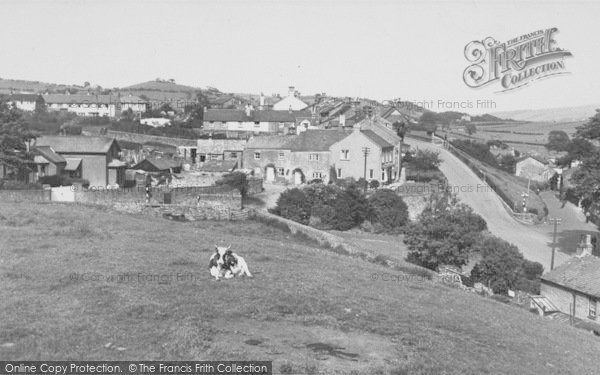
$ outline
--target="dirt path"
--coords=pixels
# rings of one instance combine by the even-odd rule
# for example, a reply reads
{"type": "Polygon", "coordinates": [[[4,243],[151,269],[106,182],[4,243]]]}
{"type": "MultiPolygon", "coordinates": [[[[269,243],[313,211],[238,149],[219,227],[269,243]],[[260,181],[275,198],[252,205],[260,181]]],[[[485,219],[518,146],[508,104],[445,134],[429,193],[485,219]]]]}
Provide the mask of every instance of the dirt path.
{"type": "MultiPolygon", "coordinates": [[[[411,146],[440,152],[440,156],[443,160],[440,169],[453,187],[461,201],[472,207],[475,212],[484,218],[491,233],[512,243],[518,247],[527,259],[542,263],[546,271],[550,270],[552,233],[552,228],[547,225],[534,226],[522,224],[514,220],[512,216],[508,213],[501,200],[490,187],[486,185],[464,164],[457,158],[439,145],[408,139],[407,141],[411,146]]],[[[570,255],[561,250],[569,250],[558,248],[555,259],[555,267],[568,259],[570,255]]],[[[562,245],[568,247],[567,242],[562,245]]]]}

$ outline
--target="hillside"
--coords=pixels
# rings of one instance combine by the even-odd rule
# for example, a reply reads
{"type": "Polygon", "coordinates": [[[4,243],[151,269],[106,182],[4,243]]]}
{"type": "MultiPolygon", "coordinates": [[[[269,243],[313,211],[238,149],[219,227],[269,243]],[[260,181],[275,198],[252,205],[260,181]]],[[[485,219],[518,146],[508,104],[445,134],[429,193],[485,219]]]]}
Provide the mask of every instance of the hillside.
{"type": "Polygon", "coordinates": [[[0,219],[0,317],[0,357],[15,360],[77,358],[81,360],[159,360],[241,359],[274,360],[274,373],[369,374],[595,374],[600,343],[593,335],[504,304],[360,260],[309,246],[277,229],[254,222],[202,222],[179,223],[156,218],[120,214],[94,208],[63,204],[19,202],[2,204],[0,219]],[[208,277],[207,263],[215,243],[231,244],[234,250],[245,257],[255,278],[215,282],[208,277]]]}
{"type": "Polygon", "coordinates": [[[568,107],[552,108],[532,110],[520,110],[496,112],[491,114],[495,116],[504,119],[512,119],[518,121],[555,122],[565,122],[586,120],[595,114],[596,110],[600,108],[600,104],[596,105],[591,105],[568,107]]]}
{"type": "Polygon", "coordinates": [[[144,82],[121,88],[121,90],[126,91],[153,91],[176,92],[192,92],[197,91],[200,89],[190,86],[183,85],[167,80],[161,80],[158,79],[150,81],[144,82]]]}
{"type": "Polygon", "coordinates": [[[30,92],[41,93],[47,91],[64,90],[70,88],[74,88],[83,89],[83,87],[78,87],[74,85],[68,85],[25,80],[20,80],[4,79],[0,78],[0,94],[8,94],[12,91],[19,92],[30,92]]]}

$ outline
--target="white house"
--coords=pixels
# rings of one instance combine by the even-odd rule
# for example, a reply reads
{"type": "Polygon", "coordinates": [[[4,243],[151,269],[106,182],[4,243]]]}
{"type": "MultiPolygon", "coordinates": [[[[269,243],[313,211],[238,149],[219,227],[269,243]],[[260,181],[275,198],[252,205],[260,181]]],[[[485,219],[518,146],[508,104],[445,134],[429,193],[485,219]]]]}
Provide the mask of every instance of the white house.
{"type": "Polygon", "coordinates": [[[308,107],[306,103],[296,97],[296,92],[294,87],[290,85],[289,89],[288,96],[273,105],[273,110],[278,111],[290,111],[288,110],[297,111],[302,110],[308,107]]]}
{"type": "Polygon", "coordinates": [[[142,124],[147,125],[154,127],[164,127],[170,124],[171,120],[167,118],[144,118],[140,120],[141,125],[142,124]]]}
{"type": "Polygon", "coordinates": [[[541,182],[548,181],[554,173],[554,171],[551,167],[548,161],[538,157],[532,156],[527,156],[517,161],[515,168],[515,175],[537,181],[541,182]]]}
{"type": "Polygon", "coordinates": [[[45,94],[43,98],[49,111],[62,111],[74,113],[79,116],[88,117],[115,117],[116,112],[119,101],[118,97],[109,95],[87,94],[45,94]]]}
{"type": "MultiPolygon", "coordinates": [[[[42,97],[38,94],[14,94],[10,96],[9,101],[19,109],[24,111],[33,112],[36,107],[36,102],[42,97]]],[[[43,104],[43,101],[40,102],[43,104]]]]}
{"type": "Polygon", "coordinates": [[[203,130],[208,130],[238,132],[261,133],[269,133],[273,134],[285,132],[284,130],[294,126],[296,117],[294,113],[289,111],[259,110],[254,110],[252,106],[246,106],[246,110],[216,109],[208,109],[204,114],[203,130]]]}
{"type": "Polygon", "coordinates": [[[134,114],[140,114],[146,112],[147,108],[147,102],[139,97],[130,94],[126,96],[121,96],[119,99],[122,112],[126,111],[130,109],[132,110],[134,114]]]}

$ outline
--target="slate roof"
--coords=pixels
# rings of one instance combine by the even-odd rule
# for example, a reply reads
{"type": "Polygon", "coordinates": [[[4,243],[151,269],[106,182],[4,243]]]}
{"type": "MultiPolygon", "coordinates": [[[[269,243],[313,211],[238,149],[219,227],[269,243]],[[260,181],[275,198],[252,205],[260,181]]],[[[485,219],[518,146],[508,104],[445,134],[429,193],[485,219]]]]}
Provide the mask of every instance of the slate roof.
{"type": "Polygon", "coordinates": [[[125,96],[121,96],[119,99],[121,103],[134,104],[143,104],[148,102],[137,96],[131,95],[127,95],[125,96]]]}
{"type": "Polygon", "coordinates": [[[532,155],[527,155],[518,159],[517,158],[517,163],[519,163],[530,158],[531,158],[545,165],[549,164],[549,162],[541,157],[540,156],[532,155]]]}
{"type": "Polygon", "coordinates": [[[372,130],[361,130],[361,133],[368,137],[370,140],[374,142],[382,148],[392,148],[395,146],[394,145],[390,143],[383,138],[377,134],[372,130]]]}
{"type": "Polygon", "coordinates": [[[229,151],[236,152],[242,152],[246,148],[247,140],[223,139],[199,139],[197,142],[197,153],[214,154],[222,154],[229,151]]]}
{"type": "Polygon", "coordinates": [[[49,146],[38,146],[33,149],[34,153],[44,157],[45,159],[54,164],[62,163],[66,162],[65,158],[58,154],[49,146]]]}
{"type": "Polygon", "coordinates": [[[51,146],[55,152],[60,153],[92,154],[107,153],[113,144],[117,142],[114,138],[100,137],[70,136],[44,136],[36,139],[35,147],[44,146],[51,146]]]}
{"type": "Polygon", "coordinates": [[[226,161],[221,160],[217,161],[218,160],[209,160],[202,165],[198,167],[198,170],[202,172],[232,172],[237,166],[237,161],[225,160],[226,161]]]}
{"type": "Polygon", "coordinates": [[[42,96],[47,104],[54,104],[52,103],[60,104],[115,104],[119,102],[119,98],[117,96],[107,95],[102,95],[92,94],[88,95],[84,94],[47,94],[42,96]]]}
{"type": "Polygon", "coordinates": [[[276,149],[289,150],[299,152],[309,152],[328,151],[330,146],[348,136],[351,133],[339,130],[329,130],[311,129],[303,132],[299,135],[275,136],[259,136],[250,138],[246,148],[251,149],[276,149]]]}
{"type": "Polygon", "coordinates": [[[600,258],[592,255],[580,257],[575,257],[559,266],[552,271],[546,274],[541,277],[542,281],[546,281],[592,296],[600,298],[600,258]]]}
{"type": "Polygon", "coordinates": [[[41,96],[38,94],[12,94],[14,95],[10,95],[9,100],[13,101],[28,102],[34,102],[41,96]]]}
{"type": "Polygon", "coordinates": [[[66,171],[76,171],[83,160],[80,158],[66,158],[66,165],[64,169],[66,171]]]}
{"type": "Polygon", "coordinates": [[[305,112],[296,111],[291,113],[287,111],[259,110],[253,110],[249,117],[244,110],[224,109],[208,109],[204,115],[204,121],[241,122],[294,122],[297,115],[305,115],[305,112]]]}
{"type": "Polygon", "coordinates": [[[139,169],[144,170],[143,165],[148,163],[153,166],[154,166],[156,170],[167,170],[171,168],[177,168],[181,166],[179,162],[166,158],[146,158],[131,168],[134,169],[139,169]]]}

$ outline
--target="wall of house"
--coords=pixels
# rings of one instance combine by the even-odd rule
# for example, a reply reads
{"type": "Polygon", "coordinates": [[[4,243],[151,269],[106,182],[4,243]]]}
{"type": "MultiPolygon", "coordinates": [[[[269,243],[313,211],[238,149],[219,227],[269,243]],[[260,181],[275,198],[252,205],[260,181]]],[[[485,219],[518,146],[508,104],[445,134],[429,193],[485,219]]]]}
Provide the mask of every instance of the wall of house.
{"type": "Polygon", "coordinates": [[[36,104],[35,101],[31,102],[27,101],[15,101],[14,103],[18,109],[25,111],[33,112],[35,109],[36,104]]]}
{"type": "Polygon", "coordinates": [[[124,132],[116,131],[112,130],[108,130],[106,137],[113,137],[119,140],[123,140],[143,144],[147,142],[158,142],[174,146],[185,146],[196,147],[196,140],[194,139],[174,138],[143,134],[124,132]]]}
{"type": "Polygon", "coordinates": [[[551,176],[549,170],[546,166],[539,162],[535,160],[531,159],[526,159],[516,164],[515,173],[517,176],[521,176],[527,178],[529,177],[532,180],[543,182],[548,180],[551,176]]]}
{"type": "Polygon", "coordinates": [[[48,110],[53,111],[58,111],[65,110],[68,112],[74,113],[79,116],[88,117],[98,116],[101,117],[105,116],[110,117],[115,117],[116,109],[116,104],[76,104],[56,103],[48,104],[48,110]]]}
{"type": "Polygon", "coordinates": [[[271,164],[275,166],[275,168],[284,168],[284,176],[277,176],[276,181],[282,182],[291,178],[292,173],[291,154],[291,150],[255,149],[246,149],[243,154],[243,165],[245,169],[250,169],[254,170],[255,176],[265,178],[265,169],[267,165],[271,164]],[[260,152],[261,156],[257,161],[254,156],[256,152],[260,152]],[[283,157],[280,159],[280,153],[283,153],[283,157]]]}
{"type": "Polygon", "coordinates": [[[352,177],[358,180],[364,176],[364,167],[365,159],[362,150],[363,147],[367,147],[371,150],[367,158],[367,180],[376,180],[382,182],[382,175],[381,150],[378,145],[371,141],[365,136],[358,131],[353,131],[349,136],[334,144],[330,147],[331,155],[330,163],[336,168],[336,175],[341,168],[341,177],[338,173],[338,178],[345,178],[352,177]],[[341,150],[349,149],[349,160],[342,160],[341,155],[341,150]],[[373,178],[370,177],[370,170],[373,170],[373,178]]]}
{"type": "Polygon", "coordinates": [[[142,113],[146,112],[146,104],[144,103],[121,103],[121,112],[126,111],[130,109],[135,113],[142,113]]]}
{"type": "MultiPolygon", "coordinates": [[[[559,308],[562,313],[570,314],[575,294],[575,316],[583,320],[595,321],[588,318],[590,300],[589,296],[571,291],[565,288],[546,282],[542,279],[540,290],[540,294],[546,297],[559,308]]],[[[597,308],[600,307],[600,303],[599,302],[597,308]]],[[[599,311],[597,309],[597,315],[599,311]]]]}
{"type": "Polygon", "coordinates": [[[290,166],[291,170],[295,170],[297,167],[301,169],[307,182],[317,178],[321,179],[326,183],[328,183],[330,179],[329,173],[330,167],[330,154],[329,150],[324,152],[294,152],[290,153],[291,160],[290,161],[290,166]],[[310,155],[316,155],[319,160],[309,160],[311,159],[310,155]],[[320,173],[321,177],[316,176],[315,173],[320,173]]]}

